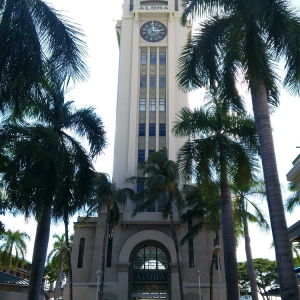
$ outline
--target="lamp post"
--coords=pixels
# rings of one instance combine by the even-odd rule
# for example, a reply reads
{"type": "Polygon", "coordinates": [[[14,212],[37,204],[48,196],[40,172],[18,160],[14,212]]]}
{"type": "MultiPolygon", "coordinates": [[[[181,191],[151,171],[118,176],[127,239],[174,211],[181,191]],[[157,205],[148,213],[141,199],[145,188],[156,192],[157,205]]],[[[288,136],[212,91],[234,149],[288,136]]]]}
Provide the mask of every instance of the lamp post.
{"type": "Polygon", "coordinates": [[[198,277],[198,282],[199,296],[199,300],[201,300],[201,293],[200,282],[201,272],[198,270],[196,273],[198,277]]]}
{"type": "Polygon", "coordinates": [[[97,276],[97,285],[96,300],[100,299],[99,298],[99,287],[100,277],[102,273],[102,270],[99,269],[95,272],[97,276]]]}
{"type": "Polygon", "coordinates": [[[50,278],[47,274],[44,278],[44,290],[46,290],[46,287],[48,282],[50,278]]]}
{"type": "Polygon", "coordinates": [[[60,292],[62,283],[62,279],[63,263],[64,257],[68,250],[69,250],[66,245],[64,245],[59,249],[61,253],[61,259],[58,274],[55,289],[55,294],[54,292],[55,297],[54,298],[55,300],[60,298],[60,292]]]}
{"type": "Polygon", "coordinates": [[[220,255],[222,251],[222,249],[219,245],[215,245],[215,247],[213,249],[217,256],[217,260],[218,274],[218,283],[219,287],[218,285],[219,291],[219,300],[222,300],[221,282],[220,263],[220,255]]]}

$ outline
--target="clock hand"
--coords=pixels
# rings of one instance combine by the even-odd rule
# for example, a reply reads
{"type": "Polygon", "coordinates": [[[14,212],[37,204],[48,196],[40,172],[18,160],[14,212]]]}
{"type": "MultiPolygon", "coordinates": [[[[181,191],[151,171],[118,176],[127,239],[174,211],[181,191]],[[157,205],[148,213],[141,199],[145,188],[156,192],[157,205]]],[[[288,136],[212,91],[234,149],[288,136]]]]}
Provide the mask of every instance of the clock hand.
{"type": "Polygon", "coordinates": [[[154,26],[153,19],[152,22],[152,30],[155,31],[154,26]]]}

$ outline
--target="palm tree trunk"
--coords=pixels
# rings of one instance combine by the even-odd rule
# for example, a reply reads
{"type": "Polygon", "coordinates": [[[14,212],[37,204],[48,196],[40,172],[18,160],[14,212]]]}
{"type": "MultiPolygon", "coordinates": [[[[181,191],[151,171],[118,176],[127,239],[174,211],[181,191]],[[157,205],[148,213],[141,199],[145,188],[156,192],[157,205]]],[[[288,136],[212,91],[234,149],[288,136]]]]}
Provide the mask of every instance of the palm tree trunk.
{"type": "Polygon", "coordinates": [[[103,239],[102,256],[102,264],[101,271],[102,269],[100,288],[98,298],[101,300],[103,299],[104,281],[105,262],[105,255],[106,251],[107,237],[109,228],[110,218],[110,207],[108,204],[107,209],[107,215],[106,219],[105,230],[103,239]]]}
{"type": "MultiPolygon", "coordinates": [[[[210,300],[213,300],[213,269],[214,265],[218,258],[217,259],[217,255],[214,250],[212,257],[210,268],[210,300]]],[[[219,245],[219,234],[220,224],[220,220],[217,220],[217,228],[215,242],[216,245],[219,245]]]]}
{"type": "Polygon", "coordinates": [[[299,300],[299,294],[298,285],[294,271],[294,266],[293,259],[289,243],[287,227],[284,211],[276,160],[269,111],[269,106],[267,100],[267,93],[264,84],[261,84],[258,90],[251,88],[251,92],[254,115],[259,139],[262,162],[267,195],[268,205],[271,225],[275,248],[280,287],[280,291],[282,300],[299,300]]]}
{"type": "Polygon", "coordinates": [[[238,281],[237,259],[236,254],[236,247],[235,232],[233,210],[232,205],[231,196],[226,170],[226,166],[224,166],[225,160],[221,160],[221,209],[222,231],[223,238],[224,256],[225,272],[227,292],[227,299],[234,300],[239,300],[238,281]]]}
{"type": "Polygon", "coordinates": [[[213,253],[211,262],[210,267],[210,300],[213,300],[213,272],[215,263],[217,259],[217,254],[216,256],[215,250],[213,253]]]}
{"type": "Polygon", "coordinates": [[[12,253],[13,243],[10,247],[10,250],[8,254],[7,260],[6,273],[8,273],[9,275],[10,271],[10,270],[12,262],[12,253]]]}
{"type": "Polygon", "coordinates": [[[244,231],[245,245],[245,249],[247,260],[247,270],[250,283],[251,293],[252,299],[254,300],[258,300],[257,281],[254,266],[251,249],[249,232],[248,228],[248,224],[246,214],[246,210],[244,200],[243,201],[243,223],[244,231]]]}
{"type": "Polygon", "coordinates": [[[67,256],[68,269],[69,291],[69,300],[73,300],[73,286],[72,269],[71,258],[69,242],[68,227],[68,220],[66,217],[64,222],[65,226],[65,239],[67,250],[66,256],[67,256]]]}
{"type": "Polygon", "coordinates": [[[169,192],[170,202],[170,213],[171,227],[172,235],[175,247],[176,253],[177,266],[179,283],[180,291],[180,299],[183,300],[184,300],[183,288],[182,281],[182,277],[181,266],[179,256],[179,248],[177,238],[177,236],[174,223],[173,208],[173,194],[169,192]]]}
{"type": "Polygon", "coordinates": [[[38,223],[37,228],[35,241],[32,261],[31,276],[29,286],[29,290],[27,300],[39,300],[42,283],[47,252],[49,240],[51,221],[51,201],[48,201],[45,205],[43,209],[41,218],[38,223]]]}
{"type": "Polygon", "coordinates": [[[60,262],[57,275],[56,285],[54,293],[54,300],[56,300],[60,298],[61,284],[60,284],[62,280],[62,270],[63,260],[63,256],[61,252],[60,255],[60,262]]]}

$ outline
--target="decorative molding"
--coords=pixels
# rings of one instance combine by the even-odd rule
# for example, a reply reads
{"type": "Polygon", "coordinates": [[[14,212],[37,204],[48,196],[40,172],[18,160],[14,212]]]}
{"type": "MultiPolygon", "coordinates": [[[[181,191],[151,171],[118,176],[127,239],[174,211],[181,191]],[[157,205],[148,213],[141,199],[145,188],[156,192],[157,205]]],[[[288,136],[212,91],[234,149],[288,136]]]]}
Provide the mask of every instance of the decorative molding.
{"type": "Polygon", "coordinates": [[[131,265],[131,263],[118,263],[116,264],[118,272],[129,272],[129,268],[131,265]]]}

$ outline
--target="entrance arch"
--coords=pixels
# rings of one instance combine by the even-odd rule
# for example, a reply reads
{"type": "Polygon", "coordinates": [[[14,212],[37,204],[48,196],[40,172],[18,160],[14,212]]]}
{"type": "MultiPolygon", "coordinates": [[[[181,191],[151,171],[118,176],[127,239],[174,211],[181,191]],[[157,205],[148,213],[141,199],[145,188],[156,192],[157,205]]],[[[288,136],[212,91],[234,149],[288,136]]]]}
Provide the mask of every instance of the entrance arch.
{"type": "MultiPolygon", "coordinates": [[[[148,241],[150,240],[155,241],[165,246],[169,254],[171,259],[170,263],[175,264],[176,264],[176,252],[173,240],[167,235],[165,233],[155,230],[145,230],[137,233],[133,235],[126,241],[121,250],[119,256],[119,263],[130,263],[130,256],[135,247],[143,242],[148,241]]],[[[180,259],[181,261],[181,256],[180,259]]]]}
{"type": "Polygon", "coordinates": [[[176,252],[173,240],[169,236],[162,232],[155,230],[145,230],[137,233],[131,236],[124,244],[120,252],[119,257],[119,263],[117,264],[118,270],[118,282],[119,288],[118,299],[124,299],[124,295],[128,295],[128,299],[132,300],[131,288],[132,280],[133,273],[132,272],[131,260],[135,252],[140,246],[147,245],[151,245],[157,246],[162,249],[167,253],[169,266],[169,270],[168,297],[162,298],[155,298],[155,294],[149,295],[138,295],[142,297],[136,297],[136,300],[148,299],[171,300],[169,299],[176,300],[179,293],[178,278],[177,274],[176,259],[176,252]]]}
{"type": "Polygon", "coordinates": [[[170,255],[164,246],[156,242],[150,240],[136,246],[131,255],[130,258],[131,263],[129,275],[129,295],[133,300],[150,299],[169,299],[171,280],[171,275],[169,262],[170,260],[170,255]]]}

